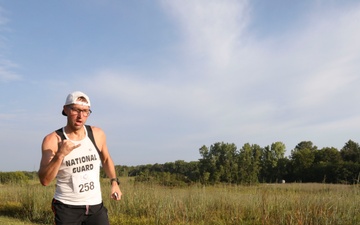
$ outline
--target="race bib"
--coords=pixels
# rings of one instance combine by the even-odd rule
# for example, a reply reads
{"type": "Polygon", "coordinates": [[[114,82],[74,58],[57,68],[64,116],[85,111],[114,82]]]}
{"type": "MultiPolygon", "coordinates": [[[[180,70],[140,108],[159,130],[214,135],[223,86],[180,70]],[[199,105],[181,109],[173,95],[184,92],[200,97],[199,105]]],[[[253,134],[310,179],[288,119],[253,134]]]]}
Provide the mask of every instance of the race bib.
{"type": "Polygon", "coordinates": [[[90,175],[94,173],[83,173],[79,174],[73,174],[72,177],[73,189],[74,193],[85,193],[96,189],[98,187],[94,186],[97,184],[96,179],[98,178],[95,178],[97,177],[90,175]]]}

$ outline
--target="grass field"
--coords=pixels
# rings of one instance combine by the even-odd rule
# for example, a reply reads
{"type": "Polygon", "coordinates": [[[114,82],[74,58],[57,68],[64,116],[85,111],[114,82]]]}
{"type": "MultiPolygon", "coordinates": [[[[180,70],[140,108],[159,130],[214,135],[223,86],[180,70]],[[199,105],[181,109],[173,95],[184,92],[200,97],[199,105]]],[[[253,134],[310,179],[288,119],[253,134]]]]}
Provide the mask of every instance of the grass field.
{"type": "MultiPolygon", "coordinates": [[[[111,225],[130,224],[175,224],[211,225],[232,224],[282,224],[286,225],[297,224],[332,224],[336,225],[345,224],[360,224],[360,187],[355,185],[315,184],[261,184],[254,186],[221,185],[204,187],[200,185],[194,185],[187,187],[172,188],[149,184],[135,183],[129,179],[122,179],[123,200],[119,202],[112,201],[108,198],[110,189],[107,180],[102,183],[104,203],[108,209],[111,225]]],[[[43,187],[35,181],[34,183],[22,186],[16,185],[0,185],[0,224],[25,224],[30,225],[53,224],[53,216],[50,208],[50,204],[55,186],[43,187]]]]}
{"type": "Polygon", "coordinates": [[[3,225],[40,225],[40,224],[29,222],[31,221],[28,221],[20,219],[12,218],[10,217],[0,216],[0,224],[3,225]]]}

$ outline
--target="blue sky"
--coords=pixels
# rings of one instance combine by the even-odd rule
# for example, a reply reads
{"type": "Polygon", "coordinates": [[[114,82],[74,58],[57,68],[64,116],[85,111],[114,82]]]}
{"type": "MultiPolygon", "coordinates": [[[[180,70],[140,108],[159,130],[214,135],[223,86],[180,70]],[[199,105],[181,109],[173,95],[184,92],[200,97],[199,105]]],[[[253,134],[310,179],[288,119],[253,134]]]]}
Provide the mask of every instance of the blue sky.
{"type": "Polygon", "coordinates": [[[341,149],[349,139],[360,143],[360,116],[359,111],[360,87],[360,3],[355,0],[340,1],[310,0],[298,1],[194,0],[122,1],[108,0],[44,1],[0,0],[0,140],[1,144],[0,171],[37,170],[41,155],[41,142],[45,135],[65,125],[65,118],[60,113],[68,92],[79,90],[88,94],[92,102],[93,113],[88,120],[88,124],[99,126],[106,132],[109,149],[116,165],[138,165],[171,162],[178,160],[193,161],[200,159],[199,148],[204,145],[209,146],[217,142],[234,143],[240,149],[245,143],[256,144],[264,147],[280,140],[287,146],[287,156],[300,141],[312,141],[318,148],[333,147],[341,149]]]}

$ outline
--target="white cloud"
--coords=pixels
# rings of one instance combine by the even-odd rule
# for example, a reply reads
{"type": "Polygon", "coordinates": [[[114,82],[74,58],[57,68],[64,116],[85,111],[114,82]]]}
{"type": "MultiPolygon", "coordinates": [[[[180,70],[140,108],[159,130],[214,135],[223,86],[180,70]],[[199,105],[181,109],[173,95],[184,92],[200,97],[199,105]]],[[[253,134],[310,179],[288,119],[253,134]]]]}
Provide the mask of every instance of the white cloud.
{"type": "Polygon", "coordinates": [[[312,26],[309,27],[300,38],[303,43],[299,46],[299,52],[305,60],[304,67],[308,66],[303,81],[299,86],[298,93],[302,95],[299,104],[305,106],[323,105],[325,103],[333,104],[333,100],[347,89],[359,85],[360,80],[356,71],[359,71],[360,67],[358,63],[360,59],[360,43],[356,40],[360,40],[360,33],[357,22],[360,18],[360,4],[359,6],[347,11],[337,11],[326,14],[319,18],[316,16],[310,20],[314,21],[312,26]]]}
{"type": "MultiPolygon", "coordinates": [[[[338,125],[343,130],[350,124],[349,120],[357,121],[352,112],[337,111],[338,106],[348,103],[343,99],[360,95],[356,87],[360,84],[357,73],[360,69],[358,63],[360,49],[358,41],[359,33],[355,22],[358,18],[360,8],[354,8],[349,11],[334,11],[330,16],[320,11],[314,11],[298,30],[290,29],[292,33],[283,33],[266,40],[252,39],[246,28],[248,21],[246,2],[224,1],[219,5],[213,1],[188,2],[173,1],[164,3],[166,8],[171,10],[171,14],[183,32],[184,42],[176,43],[177,47],[184,47],[184,52],[189,53],[176,58],[181,61],[172,63],[173,68],[161,68],[163,74],[152,80],[146,76],[146,68],[142,68],[137,71],[124,71],[99,72],[89,79],[89,85],[98,84],[91,89],[118,108],[133,108],[132,114],[122,114],[133,124],[128,126],[140,126],[146,130],[145,126],[159,123],[167,135],[172,135],[173,139],[197,141],[203,144],[211,144],[216,141],[235,141],[253,142],[260,144],[270,144],[274,141],[284,141],[288,148],[294,147],[301,140],[326,141],[326,129],[338,125]],[[183,82],[173,76],[167,76],[167,71],[178,71],[179,76],[183,75],[183,82]],[[180,129],[187,130],[176,138],[180,129]],[[246,15],[240,18],[236,14],[246,15]],[[179,129],[173,131],[173,125],[179,129]]],[[[336,130],[331,133],[336,136],[336,130]]]]}
{"type": "MultiPolygon", "coordinates": [[[[17,68],[17,65],[10,60],[6,59],[5,59],[3,54],[1,54],[0,57],[0,82],[5,82],[17,80],[21,79],[21,76],[20,76],[14,72],[13,73],[13,68],[17,68]]],[[[0,32],[1,30],[0,37],[0,48],[1,50],[5,48],[6,46],[6,39],[3,34],[3,32],[5,29],[8,22],[8,20],[5,16],[5,12],[0,6],[0,32]]]]}
{"type": "Polygon", "coordinates": [[[216,103],[215,99],[207,87],[202,87],[197,84],[191,82],[183,84],[174,83],[171,79],[165,79],[149,81],[150,80],[135,78],[130,73],[116,72],[101,72],[92,77],[88,82],[89,86],[94,83],[98,84],[91,90],[97,93],[94,95],[107,96],[103,98],[119,106],[125,104],[129,107],[148,111],[153,110],[163,110],[167,112],[171,112],[184,115],[192,116],[196,115],[199,117],[202,115],[201,110],[209,110],[208,106],[216,103]]]}
{"type": "Polygon", "coordinates": [[[8,60],[1,60],[0,58],[0,82],[8,82],[12,81],[21,80],[21,76],[12,71],[13,69],[17,67],[14,63],[8,60]]]}
{"type": "Polygon", "coordinates": [[[214,0],[192,1],[184,1],[178,0],[176,1],[162,1],[166,11],[171,15],[179,26],[182,36],[184,39],[183,51],[186,57],[190,57],[190,61],[196,59],[201,61],[202,59],[206,61],[205,65],[210,65],[216,67],[227,67],[232,61],[233,56],[239,44],[240,37],[244,36],[244,32],[248,22],[248,4],[246,0],[230,0],[218,1],[214,0]]]}

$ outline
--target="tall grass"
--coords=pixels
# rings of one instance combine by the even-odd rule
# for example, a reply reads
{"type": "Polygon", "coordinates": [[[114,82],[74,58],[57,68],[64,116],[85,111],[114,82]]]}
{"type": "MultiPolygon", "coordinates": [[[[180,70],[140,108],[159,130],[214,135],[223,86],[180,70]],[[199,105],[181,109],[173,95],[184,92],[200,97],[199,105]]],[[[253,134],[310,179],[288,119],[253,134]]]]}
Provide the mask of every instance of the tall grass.
{"type": "MultiPolygon", "coordinates": [[[[205,187],[200,185],[196,185],[180,188],[172,188],[160,186],[154,184],[136,183],[129,179],[122,179],[123,199],[118,202],[109,199],[110,189],[107,179],[102,184],[104,203],[108,210],[110,221],[112,225],[121,224],[195,224],[213,225],[230,224],[333,224],[339,225],[344,224],[360,224],[360,186],[321,184],[283,184],[248,186],[222,185],[205,187]]],[[[50,204],[54,190],[54,185],[43,187],[37,183],[24,186],[12,185],[0,186],[0,214],[15,218],[23,218],[34,223],[53,224],[53,216],[50,208],[50,204]]]]}

